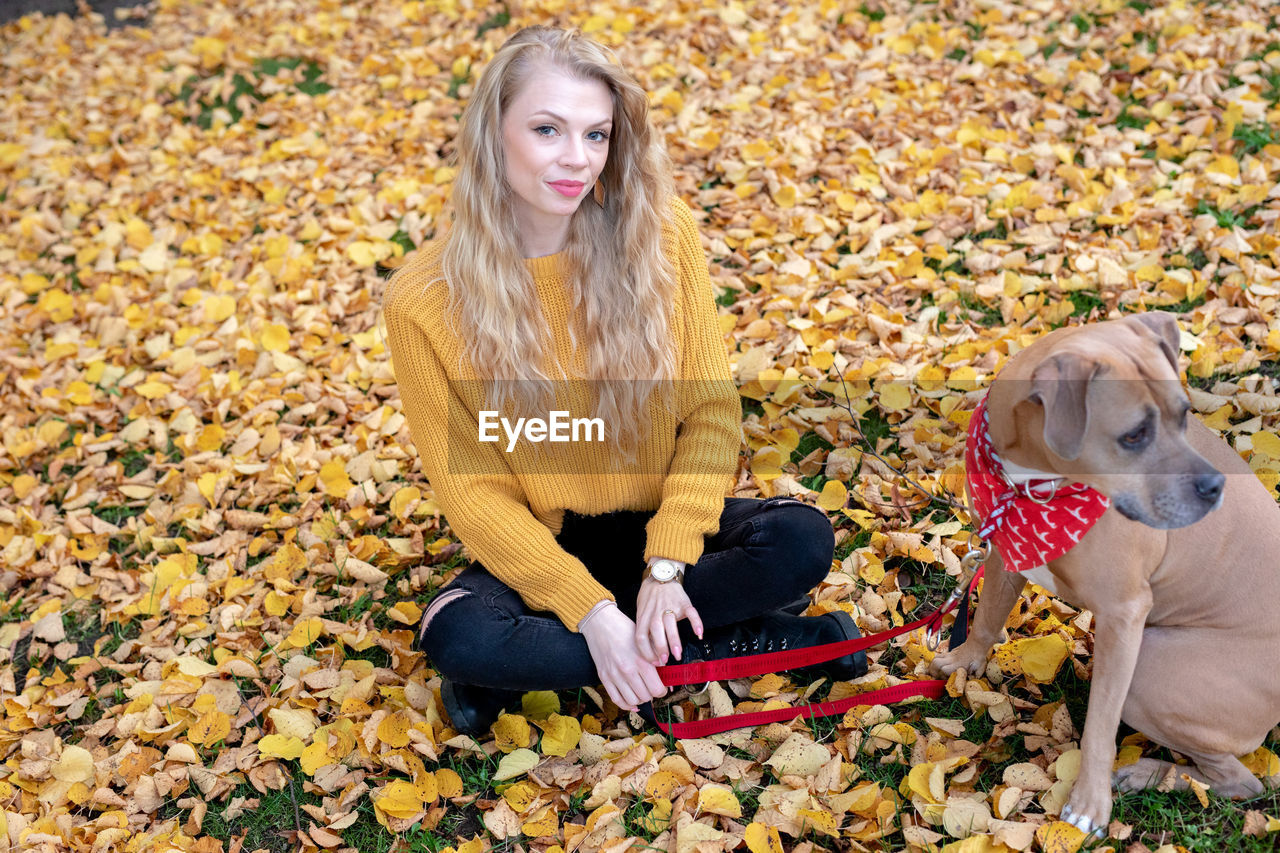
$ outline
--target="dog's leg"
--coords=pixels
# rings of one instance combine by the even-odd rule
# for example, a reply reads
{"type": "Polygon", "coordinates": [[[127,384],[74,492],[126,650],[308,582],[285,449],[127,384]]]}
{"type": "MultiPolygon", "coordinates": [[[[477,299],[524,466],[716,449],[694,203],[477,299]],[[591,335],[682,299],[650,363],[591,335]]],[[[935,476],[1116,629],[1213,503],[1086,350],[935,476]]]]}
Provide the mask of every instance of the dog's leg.
{"type": "Polygon", "coordinates": [[[1256,677],[1245,662],[1260,656],[1246,646],[1239,657],[1227,657],[1194,673],[1197,690],[1186,689],[1186,661],[1219,641],[1215,629],[1146,627],[1136,668],[1121,718],[1153,741],[1189,757],[1194,765],[1175,765],[1149,758],[1116,770],[1114,783],[1119,790],[1132,791],[1160,784],[1172,767],[1175,790],[1186,786],[1181,774],[1186,774],[1226,797],[1252,797],[1261,793],[1265,785],[1235,757],[1251,752],[1266,738],[1276,693],[1256,677]],[[1258,720],[1253,726],[1224,724],[1231,720],[1258,720]]]}
{"type": "Polygon", "coordinates": [[[946,675],[963,667],[972,675],[980,672],[985,665],[992,647],[999,642],[1007,620],[1025,584],[1025,579],[1019,574],[1006,571],[998,549],[993,548],[984,566],[984,580],[979,601],[968,636],[960,647],[937,655],[929,665],[935,674],[946,675]]]}
{"type": "Polygon", "coordinates": [[[1095,611],[1096,619],[1092,677],[1084,731],[1081,741],[1081,768],[1061,817],[1087,833],[1105,832],[1112,812],[1112,770],[1116,753],[1115,739],[1122,712],[1138,660],[1146,618],[1151,606],[1151,590],[1144,586],[1140,592],[1108,599],[1104,612],[1095,611]]]}
{"type": "Polygon", "coordinates": [[[1127,793],[1157,787],[1167,778],[1170,782],[1170,790],[1185,790],[1190,786],[1185,776],[1211,788],[1216,793],[1227,798],[1248,798],[1264,793],[1264,783],[1250,773],[1236,757],[1228,755],[1193,758],[1195,765],[1178,765],[1157,759],[1145,757],[1114,772],[1114,783],[1117,790],[1127,793]]]}

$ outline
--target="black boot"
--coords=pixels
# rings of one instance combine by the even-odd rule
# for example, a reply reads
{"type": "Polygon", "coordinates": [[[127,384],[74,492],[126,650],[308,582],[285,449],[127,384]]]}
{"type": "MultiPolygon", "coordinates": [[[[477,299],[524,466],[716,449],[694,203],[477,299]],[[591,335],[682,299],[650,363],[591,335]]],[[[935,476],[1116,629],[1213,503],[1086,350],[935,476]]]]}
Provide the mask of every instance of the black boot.
{"type": "Polygon", "coordinates": [[[442,676],[441,689],[441,700],[455,730],[473,737],[485,735],[504,709],[519,710],[523,692],[455,683],[442,676]]]}
{"type": "MultiPolygon", "coordinates": [[[[817,617],[805,617],[774,611],[752,619],[719,628],[706,630],[701,641],[693,635],[685,621],[681,623],[681,640],[685,648],[680,663],[754,655],[832,643],[858,638],[860,634],[852,617],[840,609],[817,617]]],[[[794,671],[801,677],[827,676],[835,680],[849,680],[865,674],[867,670],[865,650],[824,662],[810,665],[794,671]]]]}

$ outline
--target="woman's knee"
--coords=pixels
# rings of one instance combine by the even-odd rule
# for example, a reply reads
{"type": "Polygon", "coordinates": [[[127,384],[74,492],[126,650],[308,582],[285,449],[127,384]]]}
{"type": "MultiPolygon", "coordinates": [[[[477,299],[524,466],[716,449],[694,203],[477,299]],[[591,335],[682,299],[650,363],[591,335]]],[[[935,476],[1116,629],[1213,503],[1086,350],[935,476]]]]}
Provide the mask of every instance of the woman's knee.
{"type": "Polygon", "coordinates": [[[764,522],[770,548],[787,564],[798,580],[804,581],[806,591],[821,582],[829,573],[834,552],[834,529],[823,510],[795,501],[780,501],[766,508],[761,517],[764,522]]]}
{"type": "Polygon", "coordinates": [[[474,670],[476,664],[472,652],[476,647],[476,628],[483,620],[482,607],[475,607],[479,602],[478,596],[469,590],[446,590],[430,603],[423,619],[419,644],[433,668],[446,677],[455,681],[465,680],[466,674],[474,670]]]}

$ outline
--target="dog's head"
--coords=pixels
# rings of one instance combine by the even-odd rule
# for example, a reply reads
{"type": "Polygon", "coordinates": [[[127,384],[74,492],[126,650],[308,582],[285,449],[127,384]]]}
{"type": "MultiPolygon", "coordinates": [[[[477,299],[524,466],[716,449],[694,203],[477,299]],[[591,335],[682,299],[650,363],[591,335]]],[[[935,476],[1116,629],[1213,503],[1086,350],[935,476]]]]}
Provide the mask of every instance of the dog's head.
{"type": "Polygon", "coordinates": [[[1003,394],[1014,413],[1015,444],[1040,446],[1038,466],[1091,486],[1107,496],[1122,515],[1155,528],[1176,528],[1194,523],[1221,503],[1225,477],[1188,443],[1185,433],[1190,404],[1177,375],[1179,331],[1175,319],[1168,313],[1150,312],[1047,336],[1024,352],[1023,367],[1003,394]]]}

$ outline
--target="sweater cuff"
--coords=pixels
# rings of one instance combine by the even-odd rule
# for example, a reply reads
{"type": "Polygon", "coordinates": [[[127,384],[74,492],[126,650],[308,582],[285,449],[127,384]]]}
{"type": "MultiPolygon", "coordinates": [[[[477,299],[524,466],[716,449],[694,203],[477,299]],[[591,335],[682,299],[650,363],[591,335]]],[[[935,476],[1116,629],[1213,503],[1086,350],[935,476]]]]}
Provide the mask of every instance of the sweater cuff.
{"type": "Polygon", "coordinates": [[[554,592],[554,613],[568,629],[575,633],[579,632],[582,621],[598,606],[605,602],[615,602],[615,598],[609,590],[597,582],[588,573],[586,584],[563,584],[554,592]]]}
{"type": "Polygon", "coordinates": [[[680,561],[689,566],[696,564],[702,555],[705,545],[705,537],[701,532],[689,529],[687,525],[656,518],[649,524],[644,558],[646,562],[652,558],[658,557],[680,561]]]}

